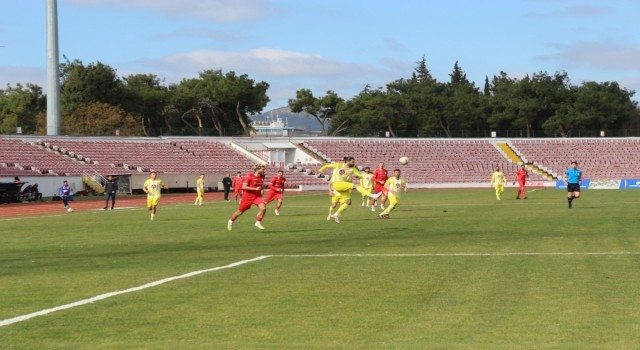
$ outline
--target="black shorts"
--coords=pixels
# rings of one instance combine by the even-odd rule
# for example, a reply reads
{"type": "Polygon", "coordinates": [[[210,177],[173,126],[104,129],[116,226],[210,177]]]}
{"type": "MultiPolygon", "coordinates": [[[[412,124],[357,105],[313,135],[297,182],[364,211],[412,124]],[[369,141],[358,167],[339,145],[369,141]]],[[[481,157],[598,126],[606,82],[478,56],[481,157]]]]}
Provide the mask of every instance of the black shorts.
{"type": "Polygon", "coordinates": [[[567,188],[567,192],[580,192],[580,184],[578,183],[568,183],[567,188]]]}

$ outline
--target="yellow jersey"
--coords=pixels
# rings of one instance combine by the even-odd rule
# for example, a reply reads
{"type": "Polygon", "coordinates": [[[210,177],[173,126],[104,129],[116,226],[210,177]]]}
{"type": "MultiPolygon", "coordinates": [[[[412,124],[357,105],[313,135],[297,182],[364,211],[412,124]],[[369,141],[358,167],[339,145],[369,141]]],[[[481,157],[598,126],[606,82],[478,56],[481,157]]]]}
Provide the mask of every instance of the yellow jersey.
{"type": "Polygon", "coordinates": [[[147,190],[147,195],[148,199],[159,198],[161,195],[161,188],[165,186],[164,181],[160,179],[153,179],[149,178],[144,182],[144,186],[147,190]]]}
{"type": "Polygon", "coordinates": [[[361,175],[357,167],[351,167],[347,166],[344,162],[338,162],[334,163],[326,164],[319,169],[320,172],[330,168],[334,169],[332,175],[331,182],[352,182],[354,176],[361,179],[361,175]]]}
{"type": "Polygon", "coordinates": [[[389,192],[389,194],[394,196],[396,197],[400,197],[400,193],[406,189],[407,185],[406,180],[402,178],[396,178],[395,176],[391,176],[393,177],[388,178],[385,183],[385,187],[389,192]]]}

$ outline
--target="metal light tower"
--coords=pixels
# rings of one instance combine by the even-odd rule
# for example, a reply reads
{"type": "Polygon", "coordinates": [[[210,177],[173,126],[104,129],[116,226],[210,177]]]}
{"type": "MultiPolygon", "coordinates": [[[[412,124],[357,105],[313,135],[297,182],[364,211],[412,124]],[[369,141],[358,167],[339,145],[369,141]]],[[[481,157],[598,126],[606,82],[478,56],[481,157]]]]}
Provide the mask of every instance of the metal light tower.
{"type": "Polygon", "coordinates": [[[57,0],[46,0],[47,4],[47,135],[59,136],[60,130],[60,98],[59,63],[58,37],[57,14],[57,0]]]}

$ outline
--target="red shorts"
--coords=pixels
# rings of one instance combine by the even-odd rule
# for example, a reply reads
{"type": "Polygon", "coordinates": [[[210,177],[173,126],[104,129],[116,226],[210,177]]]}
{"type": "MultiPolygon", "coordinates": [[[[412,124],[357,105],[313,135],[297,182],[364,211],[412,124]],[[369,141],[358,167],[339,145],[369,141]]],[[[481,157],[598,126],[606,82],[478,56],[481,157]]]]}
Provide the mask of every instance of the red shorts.
{"type": "Polygon", "coordinates": [[[385,188],[383,184],[380,184],[376,182],[374,185],[374,189],[373,193],[376,194],[383,191],[385,188]]]}
{"type": "Polygon", "coordinates": [[[267,199],[266,199],[265,203],[269,203],[275,199],[282,200],[283,194],[282,192],[269,191],[267,195],[267,199]]]}
{"type": "Polygon", "coordinates": [[[262,197],[257,197],[249,199],[247,196],[243,196],[238,208],[239,211],[243,212],[251,208],[252,204],[253,205],[259,206],[261,204],[265,204],[265,203],[262,197]]]}

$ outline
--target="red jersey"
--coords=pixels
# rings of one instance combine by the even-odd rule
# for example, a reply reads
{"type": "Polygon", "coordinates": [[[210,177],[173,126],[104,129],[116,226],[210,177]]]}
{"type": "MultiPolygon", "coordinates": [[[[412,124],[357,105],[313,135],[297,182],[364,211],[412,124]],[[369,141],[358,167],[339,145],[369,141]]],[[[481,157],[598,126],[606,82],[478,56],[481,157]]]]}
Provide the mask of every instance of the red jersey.
{"type": "Polygon", "coordinates": [[[528,171],[524,169],[519,169],[516,173],[516,179],[517,181],[522,183],[526,181],[526,177],[528,176],[528,171]]]}
{"type": "Polygon", "coordinates": [[[281,191],[277,191],[280,189],[284,191],[286,178],[282,177],[280,177],[276,175],[271,180],[269,184],[269,188],[271,191],[278,192],[283,192],[281,191]]]}
{"type": "Polygon", "coordinates": [[[259,190],[251,190],[243,189],[243,195],[242,199],[244,200],[250,201],[256,198],[262,198],[262,190],[264,183],[264,179],[265,179],[264,175],[260,176],[255,175],[254,173],[251,173],[245,177],[242,182],[243,186],[254,187],[259,187],[259,190]]]}
{"type": "Polygon", "coordinates": [[[243,179],[242,177],[236,177],[233,179],[232,186],[236,191],[238,191],[240,190],[242,185],[243,179]]]}
{"type": "Polygon", "coordinates": [[[373,173],[372,180],[374,181],[374,185],[380,186],[384,186],[384,184],[388,178],[388,171],[385,169],[381,169],[377,168],[373,173]]]}

